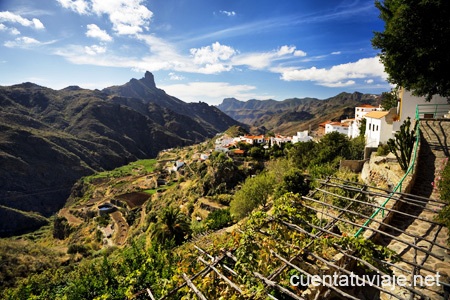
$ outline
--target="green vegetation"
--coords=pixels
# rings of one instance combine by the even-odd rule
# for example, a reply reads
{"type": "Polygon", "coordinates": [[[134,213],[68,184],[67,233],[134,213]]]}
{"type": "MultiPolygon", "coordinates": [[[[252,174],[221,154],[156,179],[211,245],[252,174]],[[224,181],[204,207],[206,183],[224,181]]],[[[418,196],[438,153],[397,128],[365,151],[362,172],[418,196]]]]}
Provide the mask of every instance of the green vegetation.
{"type": "Polygon", "coordinates": [[[150,228],[150,234],[152,239],[162,244],[166,244],[172,242],[176,245],[180,245],[186,240],[190,237],[191,233],[190,224],[189,218],[178,209],[172,206],[170,206],[163,209],[160,214],[157,218],[157,222],[152,224],[150,228]]]}
{"type": "Polygon", "coordinates": [[[389,92],[383,92],[381,96],[381,105],[383,109],[387,111],[394,107],[398,107],[397,106],[399,100],[398,95],[398,90],[400,89],[396,88],[394,89],[393,89],[389,92]]]}
{"type": "Polygon", "coordinates": [[[377,154],[379,156],[384,156],[389,154],[390,153],[389,146],[386,144],[380,144],[377,149],[376,155],[377,154]]]}
{"type": "Polygon", "coordinates": [[[273,191],[275,186],[274,177],[271,173],[264,172],[254,177],[250,177],[246,179],[242,186],[240,190],[237,191],[233,199],[230,204],[230,210],[232,215],[240,219],[246,216],[257,207],[260,205],[265,206],[267,202],[269,197],[273,191]]]}
{"type": "Polygon", "coordinates": [[[213,230],[217,230],[225,227],[231,225],[232,221],[231,215],[229,209],[219,209],[221,210],[216,210],[210,213],[206,219],[205,222],[207,225],[208,229],[213,230]]]}
{"type": "MultiPolygon", "coordinates": [[[[182,273],[192,274],[205,267],[197,259],[197,253],[189,239],[202,241],[194,244],[206,246],[211,254],[218,256],[225,250],[234,249],[238,262],[229,262],[238,273],[237,282],[252,299],[265,299],[266,287],[252,276],[252,271],[268,273],[281,265],[270,254],[271,249],[287,256],[306,244],[314,242],[313,250],[330,256],[337,253],[326,237],[312,239],[303,233],[294,231],[280,223],[270,223],[273,218],[298,224],[304,221],[319,226],[326,222],[313,211],[303,206],[304,201],[301,197],[309,192],[314,178],[336,174],[340,159],[351,159],[361,157],[363,150],[360,139],[350,140],[342,135],[334,133],[325,136],[319,143],[310,142],[271,148],[253,147],[247,157],[231,157],[222,153],[213,152],[208,160],[202,162],[191,157],[204,150],[204,145],[175,149],[164,153],[164,157],[179,157],[188,163],[179,173],[165,172],[162,164],[157,168],[156,160],[140,161],[109,172],[103,172],[87,178],[80,184],[69,205],[74,217],[85,222],[80,225],[72,225],[69,216],[56,218],[47,236],[57,235],[61,240],[45,240],[50,249],[60,249],[60,258],[41,269],[22,274],[23,279],[8,279],[8,284],[0,293],[0,299],[123,299],[150,288],[158,299],[183,282],[182,273]],[[152,197],[140,208],[130,211],[126,207],[118,206],[118,212],[124,217],[126,224],[120,224],[108,215],[97,216],[97,199],[130,193],[134,191],[144,191],[152,197]],[[102,247],[105,240],[115,240],[120,230],[111,234],[102,230],[109,224],[113,224],[115,228],[127,228],[127,240],[124,248],[102,247]],[[155,189],[155,181],[160,177],[170,184],[155,189]],[[220,230],[238,221],[239,232],[231,228],[220,230]],[[266,239],[258,233],[259,228],[271,237],[266,239]],[[147,174],[155,170],[155,177],[147,174]]],[[[233,299],[232,292],[207,276],[195,282],[209,299],[233,299]]],[[[353,251],[382,258],[389,254],[380,249],[349,239],[345,240],[335,237],[334,242],[353,251]]],[[[170,295],[169,299],[189,299],[196,297],[187,289],[182,289],[170,295]]],[[[345,200],[329,198],[328,203],[338,206],[347,206],[345,200]]],[[[337,176],[349,180],[357,180],[355,175],[339,172],[337,176]]],[[[317,234],[316,230],[309,225],[304,227],[310,234],[317,234]]],[[[340,226],[339,230],[351,233],[353,229],[340,226]]],[[[289,278],[288,273],[283,273],[280,278],[289,278]]],[[[283,282],[284,287],[289,287],[289,282],[283,282]]],[[[270,292],[282,299],[274,290],[270,292]]],[[[345,197],[354,197],[350,192],[345,197]]],[[[363,204],[357,209],[365,209],[363,204]]]]}
{"type": "Polygon", "coordinates": [[[380,17],[385,23],[384,32],[376,32],[372,42],[374,47],[381,50],[381,59],[386,71],[389,75],[388,80],[393,84],[406,88],[418,96],[426,96],[428,101],[436,94],[446,97],[450,96],[450,75],[448,71],[450,59],[450,42],[448,38],[450,34],[450,3],[446,0],[421,1],[401,0],[376,1],[376,6],[380,11],[380,17]]]}
{"type": "Polygon", "coordinates": [[[400,127],[400,131],[396,132],[393,139],[388,140],[387,144],[391,153],[395,155],[403,171],[407,171],[408,167],[410,163],[412,153],[416,139],[415,133],[414,129],[410,130],[411,124],[409,116],[400,127]]]}
{"type": "Polygon", "coordinates": [[[110,171],[105,171],[96,173],[92,175],[84,177],[85,182],[91,182],[96,179],[101,178],[116,178],[128,176],[133,176],[145,174],[153,172],[155,168],[157,161],[156,159],[145,159],[136,161],[124,166],[115,169],[110,171]]]}

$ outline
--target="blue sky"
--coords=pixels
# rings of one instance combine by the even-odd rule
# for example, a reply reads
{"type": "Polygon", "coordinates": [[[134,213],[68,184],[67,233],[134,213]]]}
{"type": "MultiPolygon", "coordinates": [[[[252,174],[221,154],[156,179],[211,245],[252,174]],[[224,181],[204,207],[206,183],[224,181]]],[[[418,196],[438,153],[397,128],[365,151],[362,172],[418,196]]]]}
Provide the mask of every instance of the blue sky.
{"type": "Polygon", "coordinates": [[[0,0],[0,85],[10,85],[29,81],[58,90],[72,84],[91,89],[123,84],[133,78],[142,78],[146,69],[155,75],[156,85],[170,94],[188,102],[197,101],[219,104],[223,98],[234,97],[241,100],[256,99],[272,99],[281,100],[293,97],[316,97],[322,99],[333,96],[343,91],[379,94],[390,89],[383,67],[370,43],[374,31],[381,31],[384,27],[372,0],[283,0],[277,1],[217,0],[0,0]]]}

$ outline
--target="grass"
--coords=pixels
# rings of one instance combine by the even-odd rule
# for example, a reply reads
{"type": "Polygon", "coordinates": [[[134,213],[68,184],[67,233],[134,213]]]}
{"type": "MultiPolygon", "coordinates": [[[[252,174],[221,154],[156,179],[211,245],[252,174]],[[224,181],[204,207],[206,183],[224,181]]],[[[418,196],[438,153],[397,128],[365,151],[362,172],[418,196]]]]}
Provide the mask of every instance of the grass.
{"type": "Polygon", "coordinates": [[[143,190],[142,192],[148,193],[148,194],[152,195],[158,192],[159,191],[164,191],[176,185],[176,182],[172,182],[168,184],[158,188],[152,189],[143,190]]]}
{"type": "Polygon", "coordinates": [[[105,171],[96,173],[90,176],[85,177],[85,181],[90,182],[95,179],[100,178],[117,178],[127,176],[144,175],[153,172],[157,161],[156,159],[142,159],[144,160],[139,160],[131,163],[127,165],[120,167],[110,171],[105,171]]]}

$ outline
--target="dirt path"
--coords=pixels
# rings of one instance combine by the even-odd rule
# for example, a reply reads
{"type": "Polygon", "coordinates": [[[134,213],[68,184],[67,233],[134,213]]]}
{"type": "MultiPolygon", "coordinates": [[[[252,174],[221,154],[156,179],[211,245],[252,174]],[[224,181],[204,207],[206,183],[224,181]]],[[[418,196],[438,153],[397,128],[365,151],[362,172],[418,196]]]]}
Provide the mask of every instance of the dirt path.
{"type": "Polygon", "coordinates": [[[61,217],[65,217],[70,225],[73,226],[77,226],[83,224],[84,221],[70,213],[68,208],[64,208],[60,210],[59,214],[61,217]]]}
{"type": "Polygon", "coordinates": [[[126,221],[123,217],[121,213],[118,211],[114,211],[116,212],[111,213],[111,217],[115,223],[115,228],[114,243],[119,246],[124,245],[127,238],[128,234],[129,227],[126,221]]]}

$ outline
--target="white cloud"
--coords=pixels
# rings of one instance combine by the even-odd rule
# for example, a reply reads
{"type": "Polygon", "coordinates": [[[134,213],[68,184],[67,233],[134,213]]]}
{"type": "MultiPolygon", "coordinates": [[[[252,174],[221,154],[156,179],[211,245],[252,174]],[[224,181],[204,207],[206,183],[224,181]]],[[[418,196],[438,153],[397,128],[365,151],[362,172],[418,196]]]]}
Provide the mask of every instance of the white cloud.
{"type": "Polygon", "coordinates": [[[281,74],[281,79],[288,81],[313,81],[320,85],[327,86],[343,86],[353,84],[355,83],[352,79],[357,79],[366,78],[370,76],[375,77],[379,77],[383,79],[387,78],[384,67],[377,56],[372,58],[364,58],[354,62],[334,66],[328,69],[324,68],[317,69],[319,68],[314,67],[307,69],[296,69],[288,68],[284,70],[278,70],[281,74]]]}
{"type": "Polygon", "coordinates": [[[33,46],[38,46],[44,44],[37,40],[33,38],[27,37],[21,37],[17,38],[13,41],[6,41],[4,44],[5,47],[12,48],[27,48],[33,46]]]}
{"type": "Polygon", "coordinates": [[[340,82],[327,83],[323,83],[321,84],[322,86],[331,87],[344,87],[354,85],[357,83],[353,80],[349,80],[345,82],[338,81],[340,82]]]}
{"type": "Polygon", "coordinates": [[[89,24],[88,23],[87,28],[86,36],[98,39],[105,42],[109,42],[112,41],[112,37],[104,30],[100,29],[96,24],[89,24]]]}
{"type": "Polygon", "coordinates": [[[34,18],[30,20],[22,17],[20,15],[7,11],[2,11],[4,12],[0,12],[0,23],[7,22],[14,23],[18,23],[23,26],[26,27],[31,27],[37,29],[44,29],[45,27],[42,22],[38,19],[34,18]]]}
{"type": "Polygon", "coordinates": [[[175,96],[184,101],[193,102],[203,101],[213,105],[220,104],[224,98],[233,97],[241,99],[252,99],[256,98],[261,99],[266,99],[274,97],[270,95],[259,95],[253,92],[256,88],[255,86],[247,85],[231,85],[226,82],[192,82],[185,84],[175,84],[160,87],[171,95],[175,96]]]}
{"type": "Polygon", "coordinates": [[[57,0],[58,3],[63,7],[67,9],[69,9],[79,14],[88,14],[89,10],[89,5],[88,1],[82,0],[57,0]]]}
{"type": "Polygon", "coordinates": [[[340,55],[341,53],[341,51],[334,51],[336,52],[332,52],[331,55],[340,55]]]}
{"type": "Polygon", "coordinates": [[[220,13],[225,15],[229,17],[235,16],[236,14],[236,12],[234,11],[229,11],[221,10],[220,13]]]}
{"type": "Polygon", "coordinates": [[[207,46],[199,48],[193,48],[189,50],[193,58],[193,63],[199,66],[198,71],[199,73],[208,74],[213,74],[220,73],[225,71],[229,71],[233,68],[229,63],[230,58],[236,54],[236,50],[231,47],[224,45],[222,45],[218,42],[214,42],[211,46],[207,46]]]}
{"type": "Polygon", "coordinates": [[[220,61],[224,61],[229,59],[237,52],[232,48],[226,45],[222,45],[218,42],[214,42],[211,46],[207,46],[200,48],[193,48],[189,50],[194,59],[194,63],[199,64],[214,64],[220,61]]]}
{"type": "Polygon", "coordinates": [[[246,65],[253,69],[263,69],[269,67],[274,61],[278,60],[287,59],[300,56],[307,56],[306,52],[301,50],[297,50],[295,46],[290,46],[284,45],[277,50],[266,52],[259,52],[243,54],[238,55],[232,59],[233,65],[246,65]]]}
{"type": "Polygon", "coordinates": [[[170,72],[169,75],[170,80],[177,80],[175,81],[186,79],[183,76],[175,74],[176,73],[170,72]]]}
{"type": "Polygon", "coordinates": [[[106,52],[106,47],[101,46],[97,45],[94,45],[90,46],[85,46],[85,52],[89,55],[93,55],[102,54],[106,52]]]}
{"type": "Polygon", "coordinates": [[[113,30],[120,35],[131,35],[143,32],[143,29],[148,30],[149,23],[153,13],[141,4],[144,0],[111,0],[107,1],[103,0],[92,0],[92,12],[100,15],[104,14],[108,15],[110,20],[113,25],[113,30]]]}
{"type": "Polygon", "coordinates": [[[13,35],[20,35],[20,31],[16,28],[10,28],[10,33],[13,35]]]}
{"type": "Polygon", "coordinates": [[[298,50],[294,51],[294,56],[300,57],[304,57],[307,56],[307,53],[301,50],[298,50]]]}
{"type": "Polygon", "coordinates": [[[233,66],[234,65],[245,65],[253,69],[263,69],[269,66],[270,66],[271,63],[274,57],[274,53],[271,53],[264,52],[260,53],[252,53],[242,54],[238,55],[232,59],[233,66]]]}
{"type": "Polygon", "coordinates": [[[369,79],[365,81],[366,83],[371,84],[375,81],[373,79],[369,79]]]}
{"type": "Polygon", "coordinates": [[[109,1],[101,0],[57,0],[64,8],[69,9],[79,14],[89,14],[93,13],[99,15],[107,15],[113,26],[113,30],[120,35],[132,35],[141,33],[145,30],[149,30],[149,24],[153,14],[146,6],[142,5],[143,0],[107,0],[109,1]]]}
{"type": "Polygon", "coordinates": [[[285,45],[281,47],[280,47],[278,51],[277,52],[277,56],[283,56],[285,55],[294,53],[294,52],[296,48],[295,46],[289,46],[285,45]]]}

